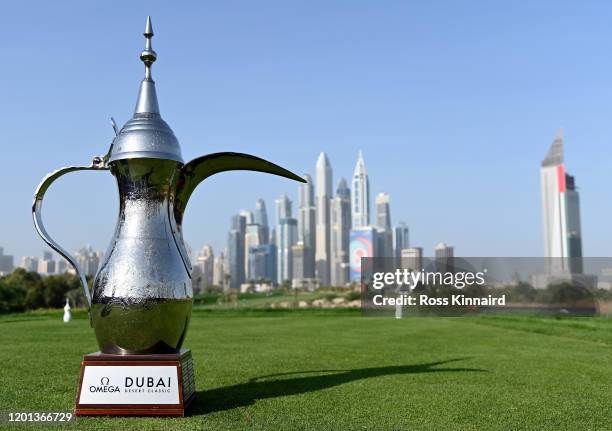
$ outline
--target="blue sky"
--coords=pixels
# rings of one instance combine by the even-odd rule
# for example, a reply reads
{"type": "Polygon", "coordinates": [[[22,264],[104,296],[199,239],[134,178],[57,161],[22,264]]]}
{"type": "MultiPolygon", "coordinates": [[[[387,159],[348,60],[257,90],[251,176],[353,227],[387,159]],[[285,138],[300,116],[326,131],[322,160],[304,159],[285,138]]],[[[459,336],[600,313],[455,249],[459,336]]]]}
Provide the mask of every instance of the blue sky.
{"type": "MultiPolygon", "coordinates": [[[[438,241],[449,242],[461,255],[539,256],[543,253],[539,188],[539,165],[559,126],[565,127],[567,171],[576,176],[582,199],[583,248],[586,256],[612,255],[611,125],[612,121],[612,5],[608,2],[393,2],[351,1],[267,2],[235,1],[213,2],[22,2],[7,3],[0,17],[0,104],[2,209],[0,213],[0,246],[13,255],[40,254],[45,247],[32,228],[30,209],[34,189],[46,173],[64,165],[88,163],[92,156],[105,153],[113,134],[107,118],[113,115],[121,126],[131,116],[143,70],[138,55],[144,44],[142,34],[146,15],[152,15],[158,60],[153,68],[162,114],[178,136],[185,160],[214,151],[241,151],[264,157],[299,173],[313,174],[318,152],[327,151],[334,171],[334,181],[351,175],[359,148],[363,150],[374,196],[378,191],[390,192],[393,223],[403,220],[410,225],[412,244],[430,251],[438,241]]],[[[118,205],[114,181],[109,173],[87,172],[66,176],[47,195],[45,214],[49,231],[70,251],[86,243],[104,251],[112,236],[118,205]]],[[[209,242],[217,251],[224,245],[230,216],[264,198],[273,221],[274,199],[286,190],[297,206],[297,185],[287,180],[256,173],[223,173],[204,182],[192,197],[185,219],[185,237],[194,250],[209,242]]]]}

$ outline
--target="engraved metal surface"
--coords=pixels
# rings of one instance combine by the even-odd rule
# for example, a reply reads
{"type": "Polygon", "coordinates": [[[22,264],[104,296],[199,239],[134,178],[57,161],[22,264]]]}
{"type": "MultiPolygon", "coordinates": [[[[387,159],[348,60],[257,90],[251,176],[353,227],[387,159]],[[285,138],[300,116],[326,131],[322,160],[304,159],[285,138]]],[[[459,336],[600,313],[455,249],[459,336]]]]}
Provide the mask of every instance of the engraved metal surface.
{"type": "MultiPolygon", "coordinates": [[[[173,351],[179,349],[184,338],[191,310],[192,286],[189,272],[185,269],[182,258],[175,242],[169,218],[169,202],[174,193],[170,186],[181,164],[171,160],[151,159],[128,159],[111,163],[111,171],[117,180],[120,201],[119,214],[114,236],[94,282],[92,304],[92,317],[99,346],[104,353],[140,353],[173,351]]],[[[181,236],[177,241],[183,241],[181,236]]]]}

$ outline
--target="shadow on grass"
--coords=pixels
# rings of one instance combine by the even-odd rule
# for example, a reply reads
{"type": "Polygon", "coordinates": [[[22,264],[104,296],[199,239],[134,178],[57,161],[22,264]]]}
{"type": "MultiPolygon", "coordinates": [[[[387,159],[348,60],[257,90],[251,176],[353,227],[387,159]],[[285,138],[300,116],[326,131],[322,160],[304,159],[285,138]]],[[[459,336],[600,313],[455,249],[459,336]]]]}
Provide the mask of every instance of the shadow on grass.
{"type": "Polygon", "coordinates": [[[348,370],[314,370],[274,374],[256,377],[244,383],[197,392],[197,397],[189,411],[188,415],[199,415],[251,405],[256,400],[301,394],[320,390],[363,379],[391,375],[449,372],[486,372],[486,370],[471,368],[432,368],[437,366],[463,360],[469,358],[457,358],[443,361],[411,365],[377,367],[348,370]],[[328,373],[332,374],[310,376],[302,376],[306,374],[315,374],[328,373]],[[286,377],[296,375],[297,377],[279,379],[278,377],[286,377]]]}

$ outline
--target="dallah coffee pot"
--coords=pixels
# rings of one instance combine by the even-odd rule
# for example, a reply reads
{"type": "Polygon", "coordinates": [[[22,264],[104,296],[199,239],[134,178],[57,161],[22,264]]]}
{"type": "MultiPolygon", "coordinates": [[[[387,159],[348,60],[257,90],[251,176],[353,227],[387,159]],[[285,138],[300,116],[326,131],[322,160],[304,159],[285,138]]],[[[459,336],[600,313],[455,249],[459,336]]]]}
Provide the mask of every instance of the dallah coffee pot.
{"type": "Polygon", "coordinates": [[[302,178],[275,164],[251,155],[227,152],[205,155],[184,164],[178,141],[170,127],[161,117],[154,82],[151,76],[151,67],[158,56],[151,46],[153,31],[149,17],[145,29],[146,46],[140,56],[145,66],[145,77],[141,84],[133,117],[116,134],[106,155],[93,158],[91,165],[65,167],[48,175],[37,188],[33,205],[33,216],[36,229],[46,243],[65,258],[75,269],[80,278],[90,310],[90,319],[102,354],[153,354],[178,352],[183,342],[190,318],[192,305],[192,267],[185,248],[181,227],[184,213],[192,192],[206,178],[217,173],[232,170],[248,170],[265,172],[304,182],[302,178]],[[90,294],[85,276],[76,259],[49,236],[44,226],[41,213],[45,192],[56,179],[68,173],[83,170],[110,171],[117,181],[120,200],[119,215],[114,235],[93,283],[93,290],[90,294]]]}

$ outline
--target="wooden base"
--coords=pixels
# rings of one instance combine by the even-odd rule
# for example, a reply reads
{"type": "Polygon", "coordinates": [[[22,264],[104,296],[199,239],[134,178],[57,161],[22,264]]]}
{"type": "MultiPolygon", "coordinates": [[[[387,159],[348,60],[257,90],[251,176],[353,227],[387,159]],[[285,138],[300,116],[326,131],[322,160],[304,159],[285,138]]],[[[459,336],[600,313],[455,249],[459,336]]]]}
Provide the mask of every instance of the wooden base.
{"type": "Polygon", "coordinates": [[[195,397],[195,378],[190,349],[183,349],[177,354],[125,355],[115,355],[98,352],[85,355],[82,362],[76,401],[75,415],[80,416],[93,415],[140,416],[184,416],[186,410],[195,397]]]}

